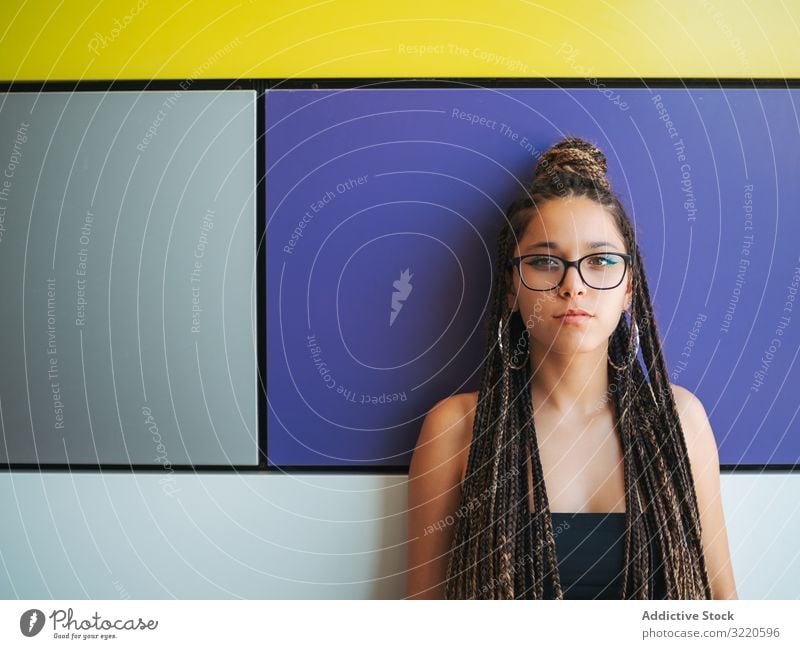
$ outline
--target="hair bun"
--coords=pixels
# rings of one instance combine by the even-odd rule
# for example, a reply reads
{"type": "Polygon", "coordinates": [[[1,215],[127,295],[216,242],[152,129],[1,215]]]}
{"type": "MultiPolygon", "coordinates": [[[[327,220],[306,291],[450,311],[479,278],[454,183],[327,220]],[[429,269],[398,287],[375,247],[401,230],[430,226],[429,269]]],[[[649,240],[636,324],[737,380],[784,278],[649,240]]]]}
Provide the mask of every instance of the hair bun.
{"type": "Polygon", "coordinates": [[[541,154],[534,173],[534,179],[544,176],[550,176],[558,171],[577,174],[585,178],[601,189],[610,190],[610,184],[606,176],[607,168],[607,161],[605,156],[599,148],[586,140],[579,137],[565,137],[541,154]]]}

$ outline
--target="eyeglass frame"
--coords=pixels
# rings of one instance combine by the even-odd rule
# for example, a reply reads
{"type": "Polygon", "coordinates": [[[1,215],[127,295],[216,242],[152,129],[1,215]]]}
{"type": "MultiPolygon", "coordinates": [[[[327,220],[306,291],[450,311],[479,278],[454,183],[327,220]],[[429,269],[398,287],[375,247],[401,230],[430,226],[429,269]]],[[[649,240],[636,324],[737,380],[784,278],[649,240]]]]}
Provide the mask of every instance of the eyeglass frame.
{"type": "Polygon", "coordinates": [[[630,266],[632,258],[630,254],[613,251],[607,252],[595,252],[585,255],[577,260],[569,261],[557,255],[546,253],[531,253],[512,258],[506,264],[506,268],[516,267],[520,275],[520,279],[522,283],[528,290],[539,291],[551,291],[560,287],[566,277],[566,273],[570,267],[575,267],[581,280],[585,286],[597,290],[613,290],[621,285],[630,266]],[[620,281],[615,285],[611,287],[599,288],[593,286],[586,281],[581,272],[580,265],[583,260],[590,257],[603,254],[610,255],[616,255],[623,258],[625,265],[620,281]],[[561,278],[553,287],[545,289],[538,289],[532,288],[525,283],[521,269],[522,260],[531,257],[549,257],[557,259],[564,264],[564,270],[561,278]]]}

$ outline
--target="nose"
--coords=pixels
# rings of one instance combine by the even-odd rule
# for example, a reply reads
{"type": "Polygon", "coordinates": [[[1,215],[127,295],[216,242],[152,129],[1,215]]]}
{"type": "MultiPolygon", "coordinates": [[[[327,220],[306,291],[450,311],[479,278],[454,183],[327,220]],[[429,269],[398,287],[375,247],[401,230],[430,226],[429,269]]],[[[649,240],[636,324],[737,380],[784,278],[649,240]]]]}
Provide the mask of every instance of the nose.
{"type": "Polygon", "coordinates": [[[586,286],[582,280],[577,268],[573,266],[568,268],[558,291],[563,295],[568,296],[572,296],[580,294],[584,294],[586,290],[586,286]]]}

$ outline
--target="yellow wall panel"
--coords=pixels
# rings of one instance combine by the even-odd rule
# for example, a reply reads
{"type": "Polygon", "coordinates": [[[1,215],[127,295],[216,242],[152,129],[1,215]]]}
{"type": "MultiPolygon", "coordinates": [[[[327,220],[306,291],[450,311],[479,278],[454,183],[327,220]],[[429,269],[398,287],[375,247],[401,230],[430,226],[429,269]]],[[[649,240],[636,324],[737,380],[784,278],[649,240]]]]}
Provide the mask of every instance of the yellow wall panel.
{"type": "Polygon", "coordinates": [[[673,0],[669,2],[528,0],[367,2],[352,0],[302,2],[245,0],[240,2],[131,0],[89,1],[3,0],[4,27],[0,27],[0,79],[25,80],[269,77],[515,77],[800,77],[800,0],[673,0]]]}

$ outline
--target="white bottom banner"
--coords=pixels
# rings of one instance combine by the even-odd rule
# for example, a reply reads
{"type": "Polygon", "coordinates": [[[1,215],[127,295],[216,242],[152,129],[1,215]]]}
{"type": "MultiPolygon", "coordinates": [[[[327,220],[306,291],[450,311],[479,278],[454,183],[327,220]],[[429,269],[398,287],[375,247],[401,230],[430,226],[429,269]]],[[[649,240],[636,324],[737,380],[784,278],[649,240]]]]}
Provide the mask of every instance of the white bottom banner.
{"type": "Polygon", "coordinates": [[[355,647],[390,647],[429,646],[438,641],[470,647],[516,643],[598,647],[667,646],[720,646],[736,638],[735,647],[799,647],[800,602],[783,600],[641,601],[549,601],[291,600],[122,600],[29,601],[8,600],[0,602],[0,647],[65,646],[170,647],[219,642],[229,645],[255,641],[259,647],[319,647],[327,645],[355,647]]]}

